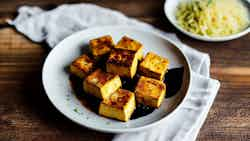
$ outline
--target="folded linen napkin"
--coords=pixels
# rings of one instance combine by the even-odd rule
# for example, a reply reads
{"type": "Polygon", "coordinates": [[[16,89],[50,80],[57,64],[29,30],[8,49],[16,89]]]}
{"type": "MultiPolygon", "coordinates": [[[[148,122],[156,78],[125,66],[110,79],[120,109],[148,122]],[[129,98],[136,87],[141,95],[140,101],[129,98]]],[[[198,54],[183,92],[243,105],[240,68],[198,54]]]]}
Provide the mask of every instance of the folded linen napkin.
{"type": "Polygon", "coordinates": [[[82,4],[64,5],[49,11],[46,11],[36,7],[23,6],[18,9],[19,14],[13,21],[9,20],[8,23],[14,26],[18,31],[22,33],[33,41],[38,42],[46,41],[50,47],[54,47],[59,42],[66,37],[77,31],[97,26],[110,25],[130,25],[137,26],[144,29],[151,30],[156,30],[170,39],[178,43],[179,43],[181,49],[187,56],[192,68],[192,79],[190,92],[183,104],[179,109],[179,111],[167,121],[165,123],[151,129],[139,132],[131,133],[127,133],[116,135],[113,140],[116,141],[147,141],[157,140],[160,141],[194,141],[196,138],[201,127],[204,122],[210,108],[217,94],[220,84],[217,80],[209,78],[210,60],[208,54],[203,53],[191,48],[184,44],[173,34],[161,31],[147,24],[131,18],[127,17],[120,12],[90,4],[82,4]]]}

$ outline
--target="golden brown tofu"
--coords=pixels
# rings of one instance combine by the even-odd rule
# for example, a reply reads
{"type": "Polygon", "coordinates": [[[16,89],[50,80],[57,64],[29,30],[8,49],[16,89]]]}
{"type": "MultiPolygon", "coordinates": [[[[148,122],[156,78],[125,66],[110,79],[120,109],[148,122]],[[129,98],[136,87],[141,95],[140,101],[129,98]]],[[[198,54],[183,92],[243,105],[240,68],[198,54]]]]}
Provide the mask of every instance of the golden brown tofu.
{"type": "Polygon", "coordinates": [[[122,89],[118,89],[117,91],[112,94],[111,95],[109,98],[103,100],[100,105],[99,110],[99,114],[107,117],[117,119],[123,121],[128,121],[130,118],[135,108],[135,97],[134,93],[127,90],[122,89]]]}
{"type": "Polygon", "coordinates": [[[149,51],[141,63],[139,65],[139,70],[140,74],[141,74],[148,77],[154,78],[159,80],[163,80],[164,76],[167,71],[169,63],[168,59],[162,57],[154,53],[150,52],[149,51]]]}
{"type": "Polygon", "coordinates": [[[123,50],[118,49],[114,50],[110,53],[110,54],[106,64],[106,71],[112,73],[117,74],[123,77],[133,78],[136,72],[137,68],[138,60],[135,56],[135,52],[127,50],[123,50]]]}
{"type": "Polygon", "coordinates": [[[83,83],[83,87],[85,92],[89,94],[91,94],[97,97],[97,98],[104,99],[108,97],[119,88],[120,88],[122,84],[119,76],[117,75],[105,72],[104,72],[100,69],[98,69],[92,73],[88,76],[86,78],[83,83]]]}
{"type": "Polygon", "coordinates": [[[119,49],[128,50],[134,51],[136,54],[136,59],[137,57],[140,61],[143,57],[143,45],[139,42],[126,36],[123,36],[121,40],[119,41],[115,47],[115,48],[119,49]]]}
{"type": "Polygon", "coordinates": [[[161,104],[165,96],[166,90],[166,85],[161,81],[155,79],[142,76],[141,76],[139,80],[135,89],[136,101],[139,103],[152,107],[158,108],[161,104]]]}
{"type": "Polygon", "coordinates": [[[107,36],[103,36],[95,39],[90,40],[90,49],[95,59],[98,59],[107,54],[111,52],[112,48],[114,48],[114,43],[112,37],[109,35],[105,35],[107,36]]]}
{"type": "Polygon", "coordinates": [[[91,59],[85,54],[83,55],[82,55],[75,60],[74,60],[70,66],[70,72],[75,75],[81,78],[83,78],[87,76],[87,75],[93,71],[94,67],[94,61],[91,59]]]}

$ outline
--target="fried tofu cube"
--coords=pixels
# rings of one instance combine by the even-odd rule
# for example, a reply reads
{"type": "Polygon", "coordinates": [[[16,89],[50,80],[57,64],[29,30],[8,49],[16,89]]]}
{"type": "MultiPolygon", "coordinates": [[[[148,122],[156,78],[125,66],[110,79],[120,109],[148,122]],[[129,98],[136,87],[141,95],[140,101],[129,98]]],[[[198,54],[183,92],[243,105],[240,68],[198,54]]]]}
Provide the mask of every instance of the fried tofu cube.
{"type": "Polygon", "coordinates": [[[143,57],[143,45],[139,42],[126,36],[123,36],[121,40],[119,41],[115,47],[115,48],[119,49],[130,50],[135,52],[136,54],[136,59],[137,57],[140,61],[143,57]]]}
{"type": "Polygon", "coordinates": [[[169,63],[168,59],[162,57],[154,53],[150,52],[149,51],[141,63],[139,65],[139,70],[140,74],[141,74],[148,77],[154,78],[159,80],[163,80],[164,76],[167,71],[169,63]]]}
{"type": "Polygon", "coordinates": [[[93,71],[94,67],[94,61],[89,57],[85,54],[83,55],[82,55],[72,62],[70,66],[70,72],[75,75],[81,78],[84,78],[93,71]]]}
{"type": "Polygon", "coordinates": [[[128,121],[130,118],[132,114],[135,109],[136,104],[135,103],[135,97],[134,93],[124,89],[118,89],[117,91],[112,94],[111,95],[109,98],[103,100],[100,105],[99,110],[99,114],[104,116],[116,119],[123,121],[128,121]]]}
{"type": "Polygon", "coordinates": [[[123,77],[133,78],[136,72],[138,63],[138,60],[135,55],[135,52],[127,50],[123,50],[117,49],[111,52],[108,59],[106,63],[106,71],[112,73],[117,74],[123,77]]]}
{"type": "Polygon", "coordinates": [[[88,76],[86,78],[83,83],[83,88],[85,92],[92,95],[98,97],[96,98],[104,99],[108,97],[119,88],[120,88],[122,84],[119,76],[117,75],[105,72],[100,69],[98,69],[92,73],[88,76]]]}
{"type": "Polygon", "coordinates": [[[165,96],[166,90],[166,85],[161,81],[155,79],[142,76],[141,76],[137,84],[135,89],[136,101],[139,103],[152,107],[158,108],[161,104],[165,96]]]}
{"type": "Polygon", "coordinates": [[[105,35],[107,36],[103,36],[95,39],[90,40],[90,48],[91,52],[95,59],[99,59],[103,56],[111,52],[112,48],[114,48],[114,43],[112,37],[109,35],[105,35]]]}

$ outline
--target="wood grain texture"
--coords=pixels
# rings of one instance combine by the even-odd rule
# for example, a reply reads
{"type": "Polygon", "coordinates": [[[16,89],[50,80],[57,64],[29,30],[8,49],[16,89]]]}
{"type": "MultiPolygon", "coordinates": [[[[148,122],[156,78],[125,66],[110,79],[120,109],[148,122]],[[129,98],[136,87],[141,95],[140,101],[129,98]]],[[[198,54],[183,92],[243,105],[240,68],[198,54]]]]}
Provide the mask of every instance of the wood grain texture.
{"type": "MultiPolygon", "coordinates": [[[[9,0],[0,2],[0,97],[0,141],[41,141],[45,140],[52,141],[107,141],[112,139],[113,135],[109,134],[96,132],[77,125],[67,119],[57,111],[49,101],[42,87],[41,80],[41,70],[43,62],[49,51],[48,47],[45,43],[39,44],[33,43],[10,27],[6,26],[5,19],[16,17],[16,8],[24,4],[40,6],[45,9],[51,9],[64,2],[73,3],[80,2],[75,0],[70,0],[66,1],[60,0],[45,0],[41,1],[31,0],[9,0]]],[[[239,39],[227,42],[215,43],[208,43],[194,40],[182,34],[173,28],[166,19],[163,12],[163,6],[164,0],[89,0],[84,1],[119,10],[130,16],[149,23],[165,31],[174,32],[187,44],[199,50],[209,53],[211,60],[211,77],[221,80],[221,88],[206,121],[201,130],[198,137],[197,141],[250,141],[250,50],[249,46],[250,36],[249,34],[239,39]]]]}

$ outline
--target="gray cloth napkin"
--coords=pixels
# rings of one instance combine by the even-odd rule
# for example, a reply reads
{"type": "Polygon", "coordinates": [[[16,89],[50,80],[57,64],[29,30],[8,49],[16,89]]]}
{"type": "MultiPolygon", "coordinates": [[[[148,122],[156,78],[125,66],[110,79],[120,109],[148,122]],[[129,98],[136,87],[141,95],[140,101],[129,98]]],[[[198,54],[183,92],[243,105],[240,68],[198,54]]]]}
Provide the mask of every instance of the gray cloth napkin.
{"type": "Polygon", "coordinates": [[[48,11],[43,10],[37,7],[22,6],[18,10],[19,14],[13,21],[9,20],[8,23],[14,26],[18,31],[22,33],[33,41],[38,42],[46,41],[50,47],[54,47],[59,42],[66,37],[77,31],[93,27],[107,25],[130,25],[137,26],[144,29],[151,30],[156,30],[167,37],[171,40],[179,44],[181,49],[187,56],[192,68],[192,79],[190,92],[181,106],[176,113],[176,114],[159,126],[140,132],[119,134],[114,137],[113,141],[151,141],[155,140],[160,141],[194,141],[196,138],[201,127],[205,120],[209,110],[217,94],[220,85],[219,81],[209,78],[210,60],[208,54],[203,53],[189,47],[181,42],[174,34],[166,33],[140,21],[127,17],[120,12],[105,8],[90,4],[75,4],[73,5],[62,5],[55,9],[48,11]]]}

